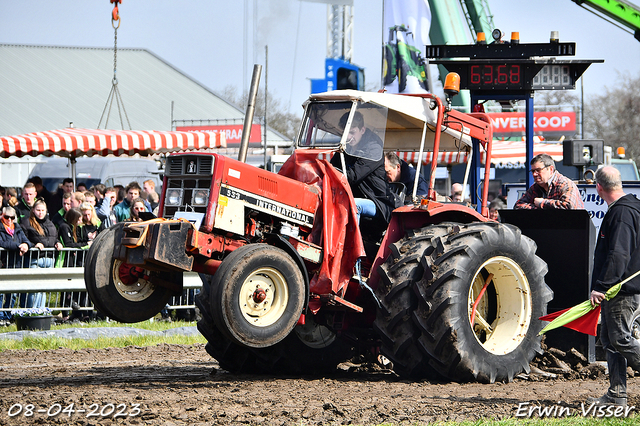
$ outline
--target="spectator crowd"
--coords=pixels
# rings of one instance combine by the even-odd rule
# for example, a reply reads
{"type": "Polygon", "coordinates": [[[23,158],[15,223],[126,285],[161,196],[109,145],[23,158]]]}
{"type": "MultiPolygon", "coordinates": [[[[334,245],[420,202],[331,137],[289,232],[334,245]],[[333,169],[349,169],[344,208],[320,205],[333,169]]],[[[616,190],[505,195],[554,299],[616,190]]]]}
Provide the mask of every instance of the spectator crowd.
{"type": "MultiPolygon", "coordinates": [[[[140,212],[148,212],[157,216],[158,197],[153,180],[144,181],[142,187],[135,181],[124,187],[120,184],[110,188],[100,183],[88,189],[81,181],[74,188],[74,181],[70,178],[64,179],[57,192],[52,193],[45,188],[40,177],[34,176],[20,189],[0,187],[0,197],[2,204],[2,211],[0,231],[0,260],[2,268],[47,268],[67,266],[83,266],[84,254],[99,233],[119,222],[141,221],[140,212]],[[70,247],[77,250],[63,250],[70,247]]],[[[8,326],[12,320],[10,308],[42,308],[46,306],[45,293],[0,294],[0,307],[7,309],[0,311],[0,326],[8,326]]],[[[63,311],[63,320],[89,320],[100,313],[79,308],[90,306],[86,293],[61,293],[64,306],[72,307],[71,312],[63,311]]]]}

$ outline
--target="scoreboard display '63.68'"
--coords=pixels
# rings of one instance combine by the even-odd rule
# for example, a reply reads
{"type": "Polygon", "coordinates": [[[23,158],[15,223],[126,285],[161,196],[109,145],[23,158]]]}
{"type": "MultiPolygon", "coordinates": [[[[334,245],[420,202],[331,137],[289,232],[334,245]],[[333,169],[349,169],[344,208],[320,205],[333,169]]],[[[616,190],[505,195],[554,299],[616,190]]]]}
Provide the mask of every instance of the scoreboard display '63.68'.
{"type": "Polygon", "coordinates": [[[442,64],[450,72],[457,72],[460,76],[460,88],[472,90],[515,91],[548,90],[565,90],[574,89],[577,80],[593,61],[589,60],[570,60],[560,61],[550,58],[542,58],[538,59],[473,59],[465,61],[442,60],[432,61],[432,63],[442,64]]]}

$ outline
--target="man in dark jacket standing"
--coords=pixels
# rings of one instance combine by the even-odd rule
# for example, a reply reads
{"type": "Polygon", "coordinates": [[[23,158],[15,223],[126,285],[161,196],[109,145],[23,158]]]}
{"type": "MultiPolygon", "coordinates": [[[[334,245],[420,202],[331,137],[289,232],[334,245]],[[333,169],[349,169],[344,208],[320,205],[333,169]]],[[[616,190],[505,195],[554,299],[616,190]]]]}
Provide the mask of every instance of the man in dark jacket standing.
{"type": "Polygon", "coordinates": [[[27,181],[33,183],[36,189],[37,193],[37,197],[43,199],[47,205],[48,208],[52,195],[52,194],[43,184],[42,178],[39,176],[33,176],[27,181]]]}
{"type": "MultiPolygon", "coordinates": [[[[345,155],[345,162],[346,170],[343,170],[347,178],[356,203],[358,218],[362,216],[376,218],[379,226],[383,223],[388,224],[392,211],[395,206],[394,198],[386,178],[386,174],[384,166],[383,148],[381,139],[372,131],[365,126],[363,117],[360,112],[355,112],[349,132],[345,155]]],[[[335,154],[330,163],[338,168],[342,168],[340,154],[335,154]]],[[[349,114],[345,114],[341,120],[341,124],[344,128],[349,114]]]]}
{"type": "Polygon", "coordinates": [[[62,185],[55,194],[52,195],[48,204],[48,210],[50,214],[54,214],[54,212],[58,212],[63,206],[63,195],[66,193],[74,193],[74,182],[72,178],[64,178],[62,185]]]}
{"type": "Polygon", "coordinates": [[[600,227],[595,251],[590,300],[593,305],[601,303],[601,325],[600,338],[607,357],[610,385],[606,394],[599,398],[591,399],[587,402],[602,405],[627,405],[627,365],[640,371],[640,342],[631,335],[633,315],[640,303],[640,277],[635,278],[624,284],[618,294],[609,301],[605,301],[605,291],[640,270],[640,201],[631,194],[624,194],[619,171],[612,166],[604,166],[596,172],[596,189],[600,197],[606,201],[609,207],[600,227]]]}

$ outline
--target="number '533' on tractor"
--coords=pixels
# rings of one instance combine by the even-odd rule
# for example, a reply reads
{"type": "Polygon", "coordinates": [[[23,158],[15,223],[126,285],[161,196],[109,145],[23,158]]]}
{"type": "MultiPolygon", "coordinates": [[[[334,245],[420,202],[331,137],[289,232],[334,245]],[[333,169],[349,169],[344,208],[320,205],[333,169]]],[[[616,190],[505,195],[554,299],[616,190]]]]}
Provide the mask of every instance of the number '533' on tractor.
{"type": "Polygon", "coordinates": [[[509,381],[520,372],[529,370],[529,363],[540,350],[540,321],[553,295],[544,278],[548,267],[536,254],[536,245],[514,226],[488,220],[486,183],[477,209],[467,204],[444,201],[434,191],[435,169],[440,155],[467,152],[477,143],[486,156],[484,179],[489,179],[492,132],[491,122],[483,113],[461,114],[433,95],[407,96],[346,90],[311,95],[304,105],[304,117],[296,142],[296,150],[277,174],[213,153],[181,153],[168,156],[160,205],[160,218],[144,222],[120,223],[99,234],[89,250],[85,264],[85,285],[96,308],[119,322],[138,322],[158,314],[172,295],[181,294],[183,272],[199,272],[204,284],[196,299],[202,317],[197,326],[208,341],[205,349],[227,371],[269,374],[301,374],[326,372],[356,355],[389,358],[397,375],[411,379],[432,378],[461,381],[509,381]],[[363,219],[358,225],[353,194],[344,173],[345,156],[377,163],[387,151],[411,151],[431,159],[428,196],[423,198],[408,188],[411,203],[394,209],[389,222],[363,219]],[[352,146],[350,132],[359,114],[371,133],[370,146],[352,146]]]}

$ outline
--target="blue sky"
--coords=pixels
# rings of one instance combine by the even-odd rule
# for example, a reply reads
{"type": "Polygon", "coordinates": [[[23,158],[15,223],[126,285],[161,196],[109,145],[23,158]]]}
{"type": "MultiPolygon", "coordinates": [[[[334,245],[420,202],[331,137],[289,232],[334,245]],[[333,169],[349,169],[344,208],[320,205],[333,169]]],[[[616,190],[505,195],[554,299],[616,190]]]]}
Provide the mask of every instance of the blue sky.
{"type": "MultiPolygon", "coordinates": [[[[268,88],[294,112],[302,111],[299,106],[309,94],[310,78],[322,78],[326,48],[326,6],[322,4],[287,0],[256,0],[257,8],[256,20],[250,15],[248,23],[249,38],[245,41],[244,0],[183,0],[179,1],[153,0],[125,0],[120,7],[121,25],[118,31],[118,47],[146,48],[214,91],[220,91],[229,85],[241,88],[249,81],[254,61],[264,64],[264,46],[269,45],[268,88]],[[247,55],[242,54],[246,44],[247,55]]],[[[618,71],[636,76],[640,71],[640,43],[629,34],[586,11],[570,0],[488,0],[495,24],[507,35],[519,30],[522,43],[547,42],[552,30],[559,31],[561,41],[575,41],[577,45],[577,59],[605,59],[605,64],[593,64],[585,75],[585,95],[600,94],[605,85],[613,86],[618,71]]],[[[61,2],[46,0],[0,0],[0,43],[101,47],[113,47],[114,33],[110,18],[112,7],[108,0],[68,0],[61,2]]],[[[382,0],[354,0],[355,29],[353,62],[365,68],[367,82],[369,87],[379,80],[382,36],[382,0]]],[[[248,0],[248,6],[251,10],[255,0],[248,0]]],[[[111,81],[104,81],[105,87],[110,88],[111,81]]]]}

